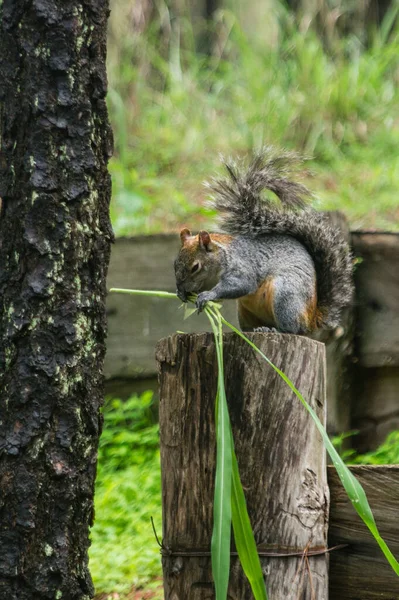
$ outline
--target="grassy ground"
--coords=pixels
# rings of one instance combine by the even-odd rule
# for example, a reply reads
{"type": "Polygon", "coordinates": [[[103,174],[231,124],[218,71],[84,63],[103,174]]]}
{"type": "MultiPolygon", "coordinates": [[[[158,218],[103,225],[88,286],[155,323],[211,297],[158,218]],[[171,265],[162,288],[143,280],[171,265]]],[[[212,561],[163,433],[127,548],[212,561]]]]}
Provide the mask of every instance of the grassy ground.
{"type": "Polygon", "coordinates": [[[292,148],[314,158],[307,163],[305,180],[317,195],[316,207],[329,209],[338,208],[346,212],[353,228],[399,229],[399,156],[397,150],[399,143],[399,32],[387,39],[383,30],[366,49],[355,36],[344,39],[336,38],[327,50],[310,26],[298,28],[283,10],[275,12],[271,35],[249,37],[243,30],[234,14],[226,10],[218,13],[215,26],[216,34],[215,51],[209,58],[194,50],[194,36],[189,22],[170,23],[171,33],[161,44],[157,22],[145,35],[135,36],[127,33],[127,19],[119,5],[111,23],[111,41],[109,54],[110,112],[115,134],[115,155],[111,163],[113,182],[112,217],[117,234],[147,233],[175,229],[183,223],[196,228],[212,223],[213,215],[203,206],[206,195],[201,182],[218,171],[218,154],[243,154],[265,143],[292,148]]]}
{"type": "Polygon", "coordinates": [[[146,591],[156,590],[160,583],[154,580],[161,575],[160,553],[152,529],[151,516],[157,530],[161,536],[161,500],[158,427],[155,423],[151,409],[152,391],[137,397],[132,397],[128,402],[115,399],[107,401],[104,411],[104,430],[101,438],[95,500],[96,519],[92,534],[92,545],[90,551],[90,566],[98,593],[117,594],[116,598],[128,593],[133,586],[146,586],[146,591]]]}

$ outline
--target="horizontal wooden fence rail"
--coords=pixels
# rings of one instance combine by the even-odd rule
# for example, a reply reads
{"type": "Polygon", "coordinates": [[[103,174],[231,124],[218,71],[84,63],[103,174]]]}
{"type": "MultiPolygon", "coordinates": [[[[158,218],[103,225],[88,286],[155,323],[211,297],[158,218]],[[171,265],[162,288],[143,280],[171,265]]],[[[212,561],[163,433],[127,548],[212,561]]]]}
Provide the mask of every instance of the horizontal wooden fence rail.
{"type": "Polygon", "coordinates": [[[353,373],[353,383],[351,428],[360,430],[360,434],[356,440],[358,447],[362,452],[372,448],[385,439],[390,430],[399,429],[399,234],[357,232],[352,234],[353,253],[361,260],[355,272],[355,279],[357,296],[356,311],[355,367],[353,373]]]}
{"type": "MultiPolygon", "coordinates": [[[[399,579],[387,562],[377,544],[353,508],[339,480],[334,467],[328,466],[328,480],[330,492],[329,545],[348,544],[344,549],[330,553],[330,600],[399,600],[399,579]]],[[[350,467],[364,488],[369,500],[380,534],[388,544],[395,557],[399,560],[399,465],[379,466],[369,466],[364,465],[350,467]]]]}

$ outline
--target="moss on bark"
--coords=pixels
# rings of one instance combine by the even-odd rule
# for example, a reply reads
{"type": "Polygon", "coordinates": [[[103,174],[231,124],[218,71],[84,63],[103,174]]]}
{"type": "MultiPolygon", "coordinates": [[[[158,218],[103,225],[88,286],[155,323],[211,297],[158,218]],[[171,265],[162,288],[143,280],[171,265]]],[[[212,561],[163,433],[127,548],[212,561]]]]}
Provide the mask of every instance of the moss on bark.
{"type": "Polygon", "coordinates": [[[99,411],[103,395],[102,369],[105,350],[106,321],[105,312],[106,277],[112,233],[109,217],[110,180],[106,164],[113,148],[105,101],[107,82],[105,72],[107,0],[56,3],[45,0],[5,0],[1,6],[0,59],[1,144],[0,167],[0,194],[2,201],[0,224],[0,294],[2,306],[0,325],[0,548],[0,597],[15,600],[50,598],[77,599],[90,598],[93,593],[87,558],[89,524],[93,518],[93,495],[98,439],[101,427],[99,411]]]}

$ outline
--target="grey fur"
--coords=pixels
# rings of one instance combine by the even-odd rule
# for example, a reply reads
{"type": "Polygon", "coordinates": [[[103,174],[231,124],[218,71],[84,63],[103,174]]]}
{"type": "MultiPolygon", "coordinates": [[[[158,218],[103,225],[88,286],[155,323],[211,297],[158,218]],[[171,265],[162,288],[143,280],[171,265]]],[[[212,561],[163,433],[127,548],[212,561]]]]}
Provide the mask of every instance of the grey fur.
{"type": "Polygon", "coordinates": [[[268,274],[267,270],[274,269],[273,275],[278,277],[279,287],[276,302],[284,323],[277,323],[280,330],[294,332],[298,331],[298,324],[291,321],[295,302],[302,309],[307,293],[312,287],[309,280],[314,266],[316,272],[318,307],[322,315],[321,323],[324,328],[336,327],[339,323],[342,309],[351,303],[353,292],[353,263],[349,247],[338,231],[333,230],[323,215],[305,206],[311,195],[306,187],[290,180],[289,176],[298,157],[288,152],[277,155],[273,149],[265,148],[255,155],[247,168],[230,161],[224,163],[228,174],[226,178],[214,179],[209,185],[213,193],[213,204],[222,217],[222,228],[236,238],[228,248],[227,270],[213,290],[200,294],[199,309],[206,300],[239,297],[251,292],[268,274]],[[275,193],[280,202],[261,196],[265,189],[275,193]]]}
{"type": "Polygon", "coordinates": [[[283,208],[296,209],[303,209],[307,204],[308,199],[312,196],[311,192],[302,184],[292,181],[291,177],[295,167],[301,160],[297,154],[292,152],[278,152],[269,145],[253,155],[251,162],[247,165],[231,160],[222,160],[228,174],[226,178],[213,179],[210,183],[206,184],[217,196],[219,210],[231,211],[232,206],[251,209],[260,198],[260,194],[266,189],[272,191],[279,199],[283,208]]]}
{"type": "MultiPolygon", "coordinates": [[[[279,331],[293,333],[305,333],[301,317],[314,293],[316,276],[313,260],[303,245],[291,236],[270,234],[257,236],[237,235],[228,245],[219,247],[216,255],[212,252],[202,252],[203,269],[200,275],[189,275],[191,263],[186,259],[184,247],[180,252],[175,264],[178,295],[184,301],[190,292],[198,292],[197,307],[201,311],[206,302],[224,299],[237,299],[254,293],[265,280],[273,278],[274,288],[274,319],[264,325],[277,326],[279,331]],[[215,262],[219,266],[217,280],[215,282],[215,262]]],[[[201,251],[197,251],[196,260],[201,258],[201,251]]],[[[247,329],[245,323],[240,321],[241,328],[247,329]]]]}

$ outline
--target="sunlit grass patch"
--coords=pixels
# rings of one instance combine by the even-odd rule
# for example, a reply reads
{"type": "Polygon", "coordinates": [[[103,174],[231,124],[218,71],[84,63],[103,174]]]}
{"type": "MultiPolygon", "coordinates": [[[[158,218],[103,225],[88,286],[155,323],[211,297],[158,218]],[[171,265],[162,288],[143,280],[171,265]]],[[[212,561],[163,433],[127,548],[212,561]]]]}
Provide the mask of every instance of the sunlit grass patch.
{"type": "Polygon", "coordinates": [[[151,392],[146,392],[139,397],[135,396],[126,401],[115,399],[107,401],[104,412],[104,429],[100,443],[98,471],[95,495],[95,524],[91,531],[90,566],[97,594],[103,592],[127,593],[133,586],[145,585],[161,575],[161,559],[151,524],[151,516],[158,530],[161,531],[161,488],[158,425],[154,424],[151,412],[151,392]]]}

